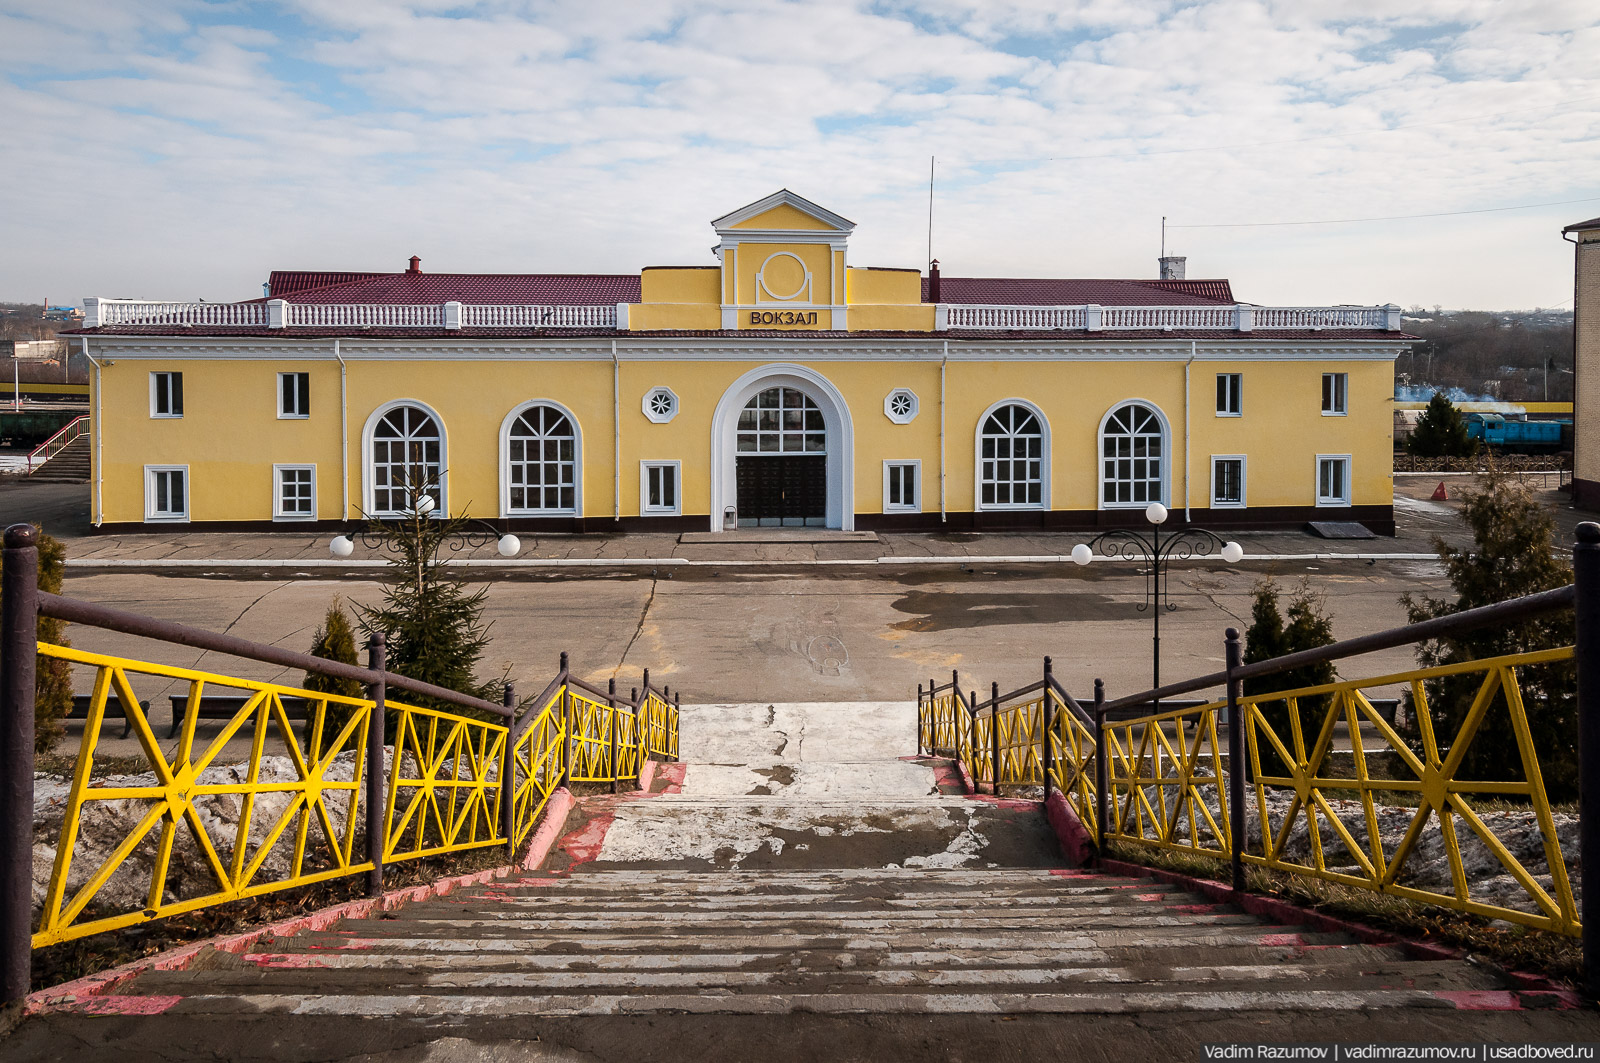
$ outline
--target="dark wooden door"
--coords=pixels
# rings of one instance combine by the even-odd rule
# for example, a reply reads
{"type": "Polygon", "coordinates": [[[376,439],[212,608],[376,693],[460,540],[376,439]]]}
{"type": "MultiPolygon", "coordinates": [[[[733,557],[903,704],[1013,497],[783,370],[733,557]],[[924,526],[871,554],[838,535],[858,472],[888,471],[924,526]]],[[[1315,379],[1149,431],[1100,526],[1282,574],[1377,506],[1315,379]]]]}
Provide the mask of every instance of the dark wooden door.
{"type": "Polygon", "coordinates": [[[739,455],[736,464],[738,518],[741,526],[825,526],[827,490],[826,457],[818,455],[739,455]]]}

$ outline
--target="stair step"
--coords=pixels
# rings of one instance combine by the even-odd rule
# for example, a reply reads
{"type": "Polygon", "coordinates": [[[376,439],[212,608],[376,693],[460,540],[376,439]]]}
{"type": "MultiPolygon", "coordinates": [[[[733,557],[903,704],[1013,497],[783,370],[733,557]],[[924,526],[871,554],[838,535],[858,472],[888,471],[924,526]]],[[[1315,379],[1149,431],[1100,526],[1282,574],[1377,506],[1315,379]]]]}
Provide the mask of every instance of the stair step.
{"type": "MultiPolygon", "coordinates": [[[[519,991],[494,994],[329,994],[300,992],[287,994],[200,994],[178,998],[160,1012],[170,1016],[283,1014],[404,1018],[495,1019],[670,1012],[750,1014],[822,1013],[1001,1014],[1138,1014],[1252,1011],[1358,1011],[1400,1008],[1452,1009],[1455,1005],[1429,991],[1408,989],[1206,989],[1089,993],[929,993],[863,992],[740,994],[703,991],[690,994],[531,994],[519,991]]],[[[118,998],[95,997],[75,1009],[107,1010],[118,998]]]]}

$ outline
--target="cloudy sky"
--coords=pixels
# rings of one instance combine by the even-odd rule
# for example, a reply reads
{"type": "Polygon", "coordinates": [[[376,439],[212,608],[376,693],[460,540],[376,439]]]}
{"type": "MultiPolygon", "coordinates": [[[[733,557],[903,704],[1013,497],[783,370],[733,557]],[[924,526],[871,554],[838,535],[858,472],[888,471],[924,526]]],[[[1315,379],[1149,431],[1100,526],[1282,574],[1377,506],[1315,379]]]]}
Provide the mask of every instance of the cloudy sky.
{"type": "Polygon", "coordinates": [[[709,219],[785,186],[855,220],[853,264],[920,267],[926,259],[929,156],[938,157],[932,249],[950,276],[1153,276],[1164,214],[1170,253],[1188,255],[1190,276],[1230,276],[1241,298],[1265,304],[1382,303],[1506,308],[1571,305],[1571,254],[1560,226],[1600,214],[1600,6],[1589,0],[325,0],[0,0],[0,125],[7,147],[0,197],[0,300],[76,301],[85,295],[218,300],[254,297],[270,268],[391,270],[416,253],[427,271],[635,271],[644,264],[709,264],[709,219]],[[1422,214],[1451,216],[1329,225],[1273,224],[1422,214]]]}

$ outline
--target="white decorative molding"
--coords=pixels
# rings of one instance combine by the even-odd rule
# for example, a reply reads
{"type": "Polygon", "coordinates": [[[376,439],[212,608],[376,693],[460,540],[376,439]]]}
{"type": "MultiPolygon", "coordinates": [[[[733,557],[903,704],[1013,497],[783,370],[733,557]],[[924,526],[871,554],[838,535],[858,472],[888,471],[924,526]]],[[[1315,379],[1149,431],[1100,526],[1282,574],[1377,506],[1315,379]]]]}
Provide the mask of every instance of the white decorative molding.
{"type": "MultiPolygon", "coordinates": [[[[713,220],[711,225],[718,230],[732,229],[741,223],[779,206],[789,206],[837,230],[848,233],[854,230],[856,223],[786,189],[780,190],[713,220]]],[[[742,233],[748,230],[734,230],[742,233]]]]}
{"type": "Polygon", "coordinates": [[[760,302],[763,292],[770,301],[797,306],[811,306],[813,274],[800,257],[788,251],[778,251],[768,255],[756,273],[757,289],[757,301],[760,302]],[[801,283],[795,291],[785,294],[774,292],[767,282],[766,274],[775,259],[791,259],[799,266],[802,277],[801,283]]]}
{"type": "Polygon", "coordinates": [[[447,301],[442,306],[442,323],[444,328],[448,330],[459,330],[463,324],[463,304],[455,301],[447,301]]]}
{"type": "Polygon", "coordinates": [[[652,388],[644,394],[641,405],[645,417],[653,423],[660,424],[670,423],[679,413],[679,398],[670,387],[658,386],[652,388]]]}
{"type": "Polygon", "coordinates": [[[914,392],[906,388],[895,388],[885,396],[883,408],[885,416],[893,423],[900,425],[910,424],[916,417],[919,411],[919,400],[914,392]]]}
{"type": "Polygon", "coordinates": [[[755,368],[738,377],[724,392],[713,413],[711,439],[710,531],[722,531],[723,509],[737,504],[735,432],[739,414],[754,395],[769,387],[785,386],[799,389],[815,402],[822,414],[828,437],[826,456],[827,480],[826,527],[853,531],[855,510],[853,424],[847,402],[836,386],[813,368],[793,363],[772,363],[755,368]]]}

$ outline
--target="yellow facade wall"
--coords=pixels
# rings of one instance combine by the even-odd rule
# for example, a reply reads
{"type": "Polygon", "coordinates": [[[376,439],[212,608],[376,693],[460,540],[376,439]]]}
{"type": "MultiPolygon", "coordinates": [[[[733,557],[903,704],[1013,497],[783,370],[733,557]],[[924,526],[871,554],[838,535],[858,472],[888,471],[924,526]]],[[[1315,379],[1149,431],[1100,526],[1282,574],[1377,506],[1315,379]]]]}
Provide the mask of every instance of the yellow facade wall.
{"type": "Polygon", "coordinates": [[[629,307],[629,331],[675,330],[713,330],[722,328],[721,308],[716,304],[666,303],[643,303],[629,307]]]}
{"type": "Polygon", "coordinates": [[[741,230],[770,230],[837,231],[835,227],[808,213],[788,204],[781,204],[735,224],[731,228],[741,230]]]}
{"type": "Polygon", "coordinates": [[[848,287],[848,302],[853,306],[861,304],[891,304],[914,305],[920,304],[922,300],[920,271],[900,269],[852,268],[847,271],[848,287]]]}
{"type": "MultiPolygon", "coordinates": [[[[620,365],[620,424],[613,424],[611,359],[555,361],[479,360],[464,358],[398,362],[350,357],[348,374],[350,516],[362,505],[363,429],[373,410],[395,399],[415,399],[440,413],[447,433],[448,500],[451,511],[490,519],[500,515],[500,429],[510,410],[532,399],[551,399],[573,412],[582,432],[582,511],[589,519],[639,515],[640,460],[681,461],[683,514],[705,515],[711,506],[711,422],[717,402],[737,378],[766,360],[623,360],[620,365]],[[664,384],[680,397],[680,411],[669,424],[652,424],[641,411],[646,392],[664,384]],[[613,493],[618,428],[621,437],[619,491],[613,493]]],[[[342,520],[338,363],[331,361],[249,359],[164,361],[120,355],[103,372],[100,519],[113,523],[144,521],[144,465],[189,465],[191,521],[271,521],[273,462],[317,465],[317,518],[342,520]],[[276,415],[276,374],[282,370],[311,373],[311,418],[280,421],[276,415]],[[161,370],[184,373],[185,417],[150,418],[148,373],[161,370]]],[[[1315,506],[1317,454],[1350,454],[1354,506],[1391,505],[1392,362],[1297,359],[1290,361],[1195,361],[1189,371],[1189,506],[1208,509],[1211,455],[1246,454],[1249,508],[1315,506]],[[1235,419],[1215,416],[1215,374],[1235,371],[1244,374],[1244,416],[1235,419]],[[1349,373],[1348,416],[1327,418],[1320,413],[1322,372],[1349,373]]],[[[1158,405],[1170,424],[1170,502],[1184,506],[1184,360],[1157,361],[951,360],[945,381],[945,472],[949,512],[971,512],[975,502],[975,433],[982,413],[1002,399],[1028,399],[1045,414],[1051,433],[1051,509],[1088,511],[1098,508],[1097,443],[1101,418],[1116,404],[1135,397],[1158,405]]],[[[881,513],[884,460],[921,460],[924,513],[938,513],[940,368],[938,360],[864,360],[811,362],[845,397],[854,430],[855,513],[881,513]],[[883,414],[884,398],[897,387],[911,388],[920,400],[919,416],[909,425],[896,425],[883,414]]]]}
{"type": "Polygon", "coordinates": [[[641,271],[641,303],[690,303],[715,305],[719,303],[719,267],[650,267],[641,271]]]}

